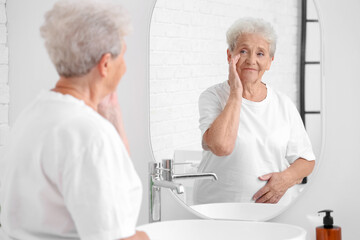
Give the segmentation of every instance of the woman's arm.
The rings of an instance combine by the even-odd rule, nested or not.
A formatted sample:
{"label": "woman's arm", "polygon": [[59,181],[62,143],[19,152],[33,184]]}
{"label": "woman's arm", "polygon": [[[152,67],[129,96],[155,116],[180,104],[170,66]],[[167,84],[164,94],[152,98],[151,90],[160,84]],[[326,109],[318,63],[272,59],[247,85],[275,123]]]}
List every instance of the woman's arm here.
{"label": "woman's arm", "polygon": [[224,109],[211,125],[209,129],[204,133],[203,137],[203,141],[214,154],[218,156],[225,156],[231,154],[234,148],[236,140],[239,124],[243,88],[238,74],[236,70],[236,65],[241,55],[237,55],[231,57],[229,65],[229,76],[230,94],[228,100]]}
{"label": "woman's arm", "polygon": [[145,232],[140,231],[136,231],[135,235],[132,236],[128,238],[120,239],[123,240],[150,240],[148,236]]}
{"label": "woman's arm", "polygon": [[253,198],[256,203],[277,203],[282,197],[288,189],[296,184],[301,183],[302,179],[307,176],[313,171],[315,164],[315,160],[309,161],[303,158],[299,158],[285,170],[281,172],[270,173],[259,177],[259,179],[263,181],[267,181],[267,184],[263,187],[255,194]]}
{"label": "woman's arm", "polygon": [[291,179],[292,183],[292,185],[290,186],[301,183],[303,179],[304,178],[310,175],[314,168],[315,164],[315,160],[309,161],[305,159],[301,158],[299,158],[293,163],[285,170],[282,172],[286,175],[288,175],[288,179]]}

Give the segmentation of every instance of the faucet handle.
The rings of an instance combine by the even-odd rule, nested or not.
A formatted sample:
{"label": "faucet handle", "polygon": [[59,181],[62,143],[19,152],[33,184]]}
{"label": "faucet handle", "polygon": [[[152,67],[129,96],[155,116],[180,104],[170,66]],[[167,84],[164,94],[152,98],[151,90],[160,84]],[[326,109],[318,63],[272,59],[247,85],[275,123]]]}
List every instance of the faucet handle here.
{"label": "faucet handle", "polygon": [[162,166],[165,170],[166,169],[172,170],[173,168],[173,160],[171,159],[163,159],[162,162]]}
{"label": "faucet handle", "polygon": [[173,160],[171,159],[163,159],[162,162],[162,168],[166,171],[162,171],[162,175],[163,179],[168,181],[172,181],[173,169]]}

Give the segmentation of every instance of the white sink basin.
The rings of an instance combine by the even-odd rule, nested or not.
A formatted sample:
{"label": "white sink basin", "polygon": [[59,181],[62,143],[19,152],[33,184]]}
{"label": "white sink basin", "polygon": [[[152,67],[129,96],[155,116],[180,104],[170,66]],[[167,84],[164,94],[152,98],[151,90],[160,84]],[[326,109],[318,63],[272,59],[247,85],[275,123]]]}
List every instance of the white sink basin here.
{"label": "white sink basin", "polygon": [[266,221],[278,215],[286,206],[277,204],[272,204],[250,203],[214,203],[210,204],[206,204],[196,205],[189,206],[199,214],[203,216],[200,217],[207,219],[214,219],[235,220],[258,221]]}
{"label": "white sink basin", "polygon": [[265,222],[226,221],[224,220],[178,220],[174,221],[170,221],[158,222],[140,226],[136,229],[147,232],[151,240],[212,240],[233,239],[256,240],[306,240],[306,231],[299,227],[291,225],[285,224]]}

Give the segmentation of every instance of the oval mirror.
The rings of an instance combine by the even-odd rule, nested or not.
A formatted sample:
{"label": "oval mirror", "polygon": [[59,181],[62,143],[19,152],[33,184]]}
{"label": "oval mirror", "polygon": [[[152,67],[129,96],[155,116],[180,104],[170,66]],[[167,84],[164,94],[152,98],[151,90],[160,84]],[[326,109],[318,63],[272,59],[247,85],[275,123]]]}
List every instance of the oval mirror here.
{"label": "oval mirror", "polygon": [[[198,202],[199,191],[194,188],[197,179],[179,180],[185,186],[185,193],[180,195],[174,194],[189,207],[204,217],[222,219],[267,220],[276,216],[286,209],[311,183],[313,175],[319,163],[322,143],[323,125],[322,112],[323,108],[322,91],[320,22],[316,5],[313,0],[174,0],[157,0],[152,17],[150,29],[150,126],[151,142],[155,160],[160,162],[164,159],[173,159],[175,173],[197,173],[203,156],[202,137],[199,127],[199,95],[213,85],[221,83],[228,79],[228,70],[226,32],[234,21],[242,17],[262,18],[273,26],[278,37],[275,57],[270,68],[262,78],[262,82],[287,95],[297,107],[311,142],[316,159],[315,170],[300,183],[293,186],[290,190],[295,193],[289,201],[272,204],[228,199],[222,191],[221,201]],[[243,184],[253,184],[247,181]]]}

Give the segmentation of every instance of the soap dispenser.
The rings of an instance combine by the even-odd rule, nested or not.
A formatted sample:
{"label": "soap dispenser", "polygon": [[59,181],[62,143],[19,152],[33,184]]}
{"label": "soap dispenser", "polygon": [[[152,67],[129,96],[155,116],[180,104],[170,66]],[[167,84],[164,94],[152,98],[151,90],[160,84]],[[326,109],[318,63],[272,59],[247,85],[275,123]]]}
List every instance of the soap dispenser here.
{"label": "soap dispenser", "polygon": [[323,219],[323,226],[320,226],[316,228],[316,240],[341,240],[341,228],[333,225],[333,218],[331,215],[332,210],[323,210],[318,212],[319,214],[322,213],[326,213],[326,214]]}

